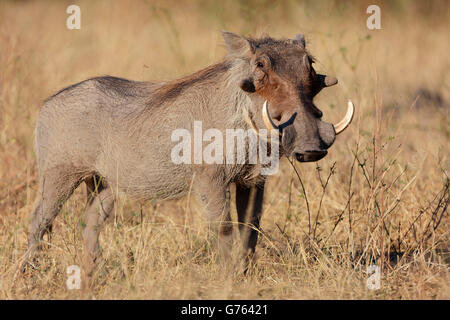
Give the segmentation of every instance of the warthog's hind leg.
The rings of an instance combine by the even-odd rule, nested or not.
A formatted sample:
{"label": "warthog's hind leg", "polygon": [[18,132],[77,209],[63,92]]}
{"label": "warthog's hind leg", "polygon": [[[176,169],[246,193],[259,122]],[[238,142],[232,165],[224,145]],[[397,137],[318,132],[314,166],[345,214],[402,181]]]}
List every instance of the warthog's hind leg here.
{"label": "warthog's hind leg", "polygon": [[52,223],[66,201],[71,195],[75,189],[79,184],[81,180],[79,176],[70,174],[73,168],[69,167],[63,167],[59,166],[51,170],[47,170],[42,176],[40,183],[40,198],[32,214],[29,232],[28,245],[28,249],[23,263],[21,269],[23,273],[28,265],[34,266],[36,254],[41,245],[44,234],[51,231]]}
{"label": "warthog's hind leg", "polygon": [[87,277],[87,280],[91,278],[96,268],[101,257],[101,249],[99,243],[99,233],[104,222],[110,217],[114,207],[114,196],[110,187],[103,181],[99,177],[95,176],[86,180],[87,192],[88,200],[84,223],[83,235],[84,247],[84,273]]}

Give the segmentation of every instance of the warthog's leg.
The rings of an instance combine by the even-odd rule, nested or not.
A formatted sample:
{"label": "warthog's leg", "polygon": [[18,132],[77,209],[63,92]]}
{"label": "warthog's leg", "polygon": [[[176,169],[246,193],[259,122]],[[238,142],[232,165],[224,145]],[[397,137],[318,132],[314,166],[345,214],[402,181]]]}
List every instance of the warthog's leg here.
{"label": "warthog's leg", "polygon": [[236,206],[238,217],[239,227],[244,253],[247,265],[251,261],[254,255],[258,237],[263,202],[264,190],[264,184],[261,184],[255,187],[249,188],[244,186],[236,185]]}
{"label": "warthog's leg", "polygon": [[233,226],[231,220],[229,201],[230,201],[229,187],[221,185],[207,178],[203,179],[198,179],[194,184],[194,191],[198,193],[206,208],[206,214],[212,230],[214,232],[218,235],[218,243],[221,256],[227,261],[230,257],[232,242],[232,238]]}
{"label": "warthog's leg", "polygon": [[101,249],[99,245],[99,234],[103,223],[110,217],[114,207],[114,196],[111,188],[107,186],[107,184],[98,177],[94,177],[86,180],[87,194],[88,199],[87,203],[88,205],[85,216],[83,234],[83,238],[85,251],[84,256],[84,264],[85,274],[89,280],[90,279],[101,257]]}
{"label": "warthog's leg", "polygon": [[48,170],[42,174],[40,184],[40,198],[33,212],[29,231],[28,248],[22,268],[23,272],[29,263],[33,266],[33,261],[37,251],[40,247],[42,239],[45,233],[50,231],[53,221],[60,211],[63,205],[70,196],[81,181],[79,174],[69,174],[74,171],[72,167],[64,167],[60,166],[50,170]]}

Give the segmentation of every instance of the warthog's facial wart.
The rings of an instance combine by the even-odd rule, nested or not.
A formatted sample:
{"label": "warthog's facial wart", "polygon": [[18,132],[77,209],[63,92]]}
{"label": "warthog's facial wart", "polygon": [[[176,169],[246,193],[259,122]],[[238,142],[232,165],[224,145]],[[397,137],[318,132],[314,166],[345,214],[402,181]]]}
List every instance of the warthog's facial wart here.
{"label": "warthog's facial wart", "polygon": [[[340,133],[351,123],[354,112],[354,105],[349,101],[347,113],[343,119],[335,125],[322,121],[322,111],[315,106],[313,99],[323,88],[337,84],[338,80],[336,78],[316,73],[313,67],[314,60],[306,49],[304,36],[300,34],[296,36],[291,40],[277,40],[270,38],[254,39],[248,38],[229,32],[223,32],[229,55],[245,61],[243,68],[246,68],[246,74],[239,84],[242,90],[246,91],[254,104],[253,114],[260,114],[263,120],[261,124],[271,131],[280,135],[282,153],[287,156],[291,156],[302,162],[317,161],[323,158],[327,153],[327,149],[334,143],[336,135]],[[251,125],[255,130],[257,126]]]}

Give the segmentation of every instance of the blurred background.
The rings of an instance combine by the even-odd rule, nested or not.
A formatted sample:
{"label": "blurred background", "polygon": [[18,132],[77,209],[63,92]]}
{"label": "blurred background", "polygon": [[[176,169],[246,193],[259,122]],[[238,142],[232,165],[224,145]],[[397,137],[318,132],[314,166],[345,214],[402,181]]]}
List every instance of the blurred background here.
{"label": "blurred background", "polygon": [[[344,115],[348,98],[355,102],[357,111],[353,125],[338,139],[327,157],[316,164],[296,164],[297,173],[288,161],[282,162],[282,171],[268,182],[262,226],[264,235],[259,246],[260,263],[253,275],[243,283],[234,275],[218,275],[212,262],[215,252],[209,249],[201,213],[185,199],[166,203],[136,204],[124,198],[112,226],[108,226],[102,238],[107,263],[95,290],[95,297],[116,298],[440,298],[450,298],[448,260],[449,234],[448,201],[450,72],[449,5],[447,1],[306,1],[151,1],[0,1],[0,275],[0,298],[74,298],[75,293],[65,290],[65,265],[79,263],[81,247],[79,227],[82,216],[84,190],[78,190],[56,221],[54,234],[43,269],[29,278],[18,281],[17,266],[25,251],[29,216],[38,192],[33,133],[36,118],[43,100],[62,88],[90,77],[106,74],[136,80],[169,80],[191,73],[223,59],[225,52],[221,29],[255,37],[269,35],[276,38],[291,38],[298,33],[305,33],[307,49],[316,57],[316,71],[338,77],[339,84],[322,91],[315,100],[327,121],[336,122]],[[365,265],[371,261],[382,266],[383,274],[382,290],[368,291],[365,287]],[[71,3],[81,7],[81,30],[68,30],[66,9]],[[366,10],[373,3],[381,9],[381,30],[368,30],[366,23],[370,15]],[[139,225],[140,231],[129,231]]]}

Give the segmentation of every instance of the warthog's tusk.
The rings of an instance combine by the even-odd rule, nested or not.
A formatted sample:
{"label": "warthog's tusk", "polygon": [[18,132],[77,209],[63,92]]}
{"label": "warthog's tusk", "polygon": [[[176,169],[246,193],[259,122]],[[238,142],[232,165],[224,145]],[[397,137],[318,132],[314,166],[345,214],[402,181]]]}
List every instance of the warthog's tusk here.
{"label": "warthog's tusk", "polygon": [[276,125],[273,121],[268,110],[267,104],[266,100],[263,105],[263,107],[262,114],[265,125],[269,131],[270,132],[275,133],[282,134],[282,130],[293,123],[297,115],[297,112],[293,113],[289,119],[285,122],[279,125]]}
{"label": "warthog's tusk", "polygon": [[339,134],[345,130],[351,122],[353,118],[354,114],[355,108],[351,100],[349,100],[348,103],[348,108],[346,114],[342,120],[336,124],[334,126],[336,134],[336,135]]}
{"label": "warthog's tusk", "polygon": [[269,131],[269,132],[276,131],[274,130],[278,131],[279,127],[273,122],[268,111],[267,105],[267,101],[266,99],[263,105],[262,115],[265,125]]}

